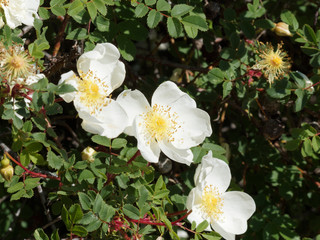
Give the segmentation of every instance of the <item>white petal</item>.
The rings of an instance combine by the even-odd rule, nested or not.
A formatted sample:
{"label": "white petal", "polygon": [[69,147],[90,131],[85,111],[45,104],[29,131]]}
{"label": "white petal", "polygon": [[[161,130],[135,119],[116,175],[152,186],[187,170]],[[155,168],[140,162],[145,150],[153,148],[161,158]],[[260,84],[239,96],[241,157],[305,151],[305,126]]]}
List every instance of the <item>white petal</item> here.
{"label": "white petal", "polygon": [[127,114],[128,116],[128,126],[125,130],[125,133],[129,135],[134,135],[133,124],[135,118],[140,114],[141,114],[151,108],[147,100],[143,94],[138,90],[130,91],[132,90],[125,90],[118,96],[116,101],[120,104]]}
{"label": "white petal", "polygon": [[194,208],[195,207],[200,205],[201,203],[202,192],[200,188],[198,187],[194,187],[190,192],[187,198],[186,205],[187,209],[189,210],[193,210]]}
{"label": "white petal", "polygon": [[252,215],[256,209],[254,199],[253,201],[252,197],[245,193],[236,191],[230,191],[232,192],[227,192],[223,194],[222,199],[223,197],[223,205],[222,210],[223,214],[221,220],[217,221],[217,224],[228,233],[236,234],[240,234],[244,233],[247,229],[247,221]]}
{"label": "white petal", "polygon": [[110,87],[112,91],[123,83],[125,76],[125,68],[123,63],[119,61],[120,55],[119,51],[113,44],[109,43],[103,43],[101,44],[97,44],[95,48],[91,51],[85,53],[81,55],[77,62],[77,68],[80,74],[82,72],[86,73],[90,70],[99,78],[106,83]]}
{"label": "white petal", "polygon": [[21,25],[21,22],[11,13],[10,8],[7,7],[2,4],[2,8],[4,12],[7,25],[12,29],[16,28],[16,27]]}
{"label": "white petal", "polygon": [[175,147],[180,148],[190,148],[198,145],[203,142],[205,138],[211,136],[212,132],[210,121],[210,116],[204,111],[200,109],[181,105],[174,104],[171,109],[176,112],[179,117],[178,121],[181,122],[181,128],[179,128],[175,135],[175,141],[172,142]]}
{"label": "white petal", "polygon": [[230,169],[227,163],[219,159],[215,158],[212,157],[212,153],[210,150],[209,153],[202,158],[202,162],[198,167],[197,169],[194,177],[195,185],[202,185],[203,188],[207,185],[211,185],[214,187],[216,187],[221,194],[225,192],[230,184],[231,178],[231,174]]}
{"label": "white petal", "polygon": [[170,81],[165,81],[167,82],[162,83],[155,91],[152,97],[151,105],[158,104],[166,106],[167,105],[171,105],[174,103],[179,102],[180,105],[183,105],[192,107],[196,107],[196,104],[194,100],[187,94],[183,92],[178,88],[176,84]]}
{"label": "white petal", "polygon": [[122,108],[116,101],[112,100],[107,106],[102,109],[100,113],[95,116],[91,115],[86,112],[82,112],[81,117],[79,111],[79,116],[84,119],[82,126],[86,131],[103,136],[110,138],[114,138],[118,136],[122,133],[124,129],[127,125],[127,120],[128,122],[127,116],[125,112]]}
{"label": "white petal", "polygon": [[[66,83],[71,85],[77,89],[78,85],[78,83],[79,79],[78,79],[73,71],[70,71],[61,75],[61,79],[59,80],[58,84]],[[76,92],[72,92],[68,93],[60,95],[64,100],[65,101],[68,103],[74,100]]]}
{"label": "white petal", "polygon": [[165,141],[161,141],[159,142],[160,148],[165,155],[171,159],[180,163],[183,163],[188,165],[189,166],[193,161],[193,154],[191,150],[189,149],[179,149],[174,146],[169,142]]}
{"label": "white petal", "polygon": [[235,238],[235,234],[230,233],[225,231],[219,224],[215,223],[211,224],[211,226],[215,232],[219,233],[224,239],[229,240],[234,240]]}
{"label": "white petal", "polygon": [[145,138],[143,131],[145,131],[138,125],[140,124],[142,120],[140,116],[137,116],[134,121],[133,123],[133,127],[134,135],[136,138],[138,142],[137,146],[143,158],[149,162],[156,163],[159,161],[160,151],[159,144],[155,141],[149,141],[149,140]]}

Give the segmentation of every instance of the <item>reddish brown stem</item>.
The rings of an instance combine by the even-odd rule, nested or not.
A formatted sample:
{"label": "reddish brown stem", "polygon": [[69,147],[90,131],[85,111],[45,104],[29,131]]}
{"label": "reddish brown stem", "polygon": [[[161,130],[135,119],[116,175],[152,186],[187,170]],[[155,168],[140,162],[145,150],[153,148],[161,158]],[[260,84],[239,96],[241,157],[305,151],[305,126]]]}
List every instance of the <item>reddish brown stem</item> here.
{"label": "reddish brown stem", "polygon": [[[59,51],[64,34],[68,21],[70,16],[66,14],[64,18],[60,29],[57,35],[56,41],[53,51],[52,56],[55,57],[56,57]],[[69,1],[71,2],[74,0]]]}
{"label": "reddish brown stem", "polygon": [[135,154],[127,163],[127,165],[131,164],[136,158],[137,157],[141,155],[140,151],[138,150]]}
{"label": "reddish brown stem", "polygon": [[14,162],[19,166],[25,170],[25,172],[26,172],[32,176],[30,177],[33,177],[48,178],[60,181],[60,178],[59,177],[49,176],[44,174],[38,173],[31,171],[25,167],[18,161],[13,158],[8,152],[5,152],[6,155]]}

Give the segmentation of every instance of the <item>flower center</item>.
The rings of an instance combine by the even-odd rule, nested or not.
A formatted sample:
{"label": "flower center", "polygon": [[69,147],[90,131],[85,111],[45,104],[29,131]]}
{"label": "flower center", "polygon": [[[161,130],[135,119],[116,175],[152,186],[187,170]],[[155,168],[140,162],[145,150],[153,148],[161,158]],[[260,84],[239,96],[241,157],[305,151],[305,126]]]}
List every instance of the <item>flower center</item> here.
{"label": "flower center", "polygon": [[36,68],[34,64],[33,63],[33,58],[29,55],[27,51],[23,49],[20,45],[15,45],[10,47],[6,50],[3,46],[0,50],[0,61],[3,68],[3,72],[8,79],[11,80],[15,80],[18,78],[24,78],[36,73]]}
{"label": "flower center", "polygon": [[178,117],[176,113],[172,111],[171,107],[158,105],[153,105],[151,110],[143,114],[143,124],[146,130],[145,137],[147,137],[149,141],[154,141],[152,140],[160,141],[165,139],[169,141],[174,141],[174,134],[177,130],[177,129],[181,127],[177,122]]}
{"label": "flower center", "polygon": [[16,69],[20,69],[24,67],[23,66],[25,65],[25,62],[23,58],[19,56],[13,56],[10,63],[12,67]]}
{"label": "flower center", "polygon": [[102,80],[95,75],[92,71],[88,71],[87,73],[80,72],[80,76],[81,80],[79,80],[78,87],[78,93],[79,99],[81,102],[83,104],[89,109],[91,114],[95,114],[97,111],[101,111],[102,107],[107,106],[110,102],[111,101],[109,97],[109,91],[108,87],[106,83],[102,82]]}
{"label": "flower center", "polygon": [[281,57],[280,57],[276,55],[275,55],[271,57],[271,65],[275,67],[279,67],[282,63],[282,61]]}
{"label": "flower center", "polygon": [[9,4],[9,0],[0,0],[0,5],[8,6],[7,5]]}
{"label": "flower center", "polygon": [[216,220],[221,220],[222,211],[221,209],[223,206],[223,200],[221,197],[221,195],[216,187],[212,187],[212,185],[207,185],[204,189],[203,193],[202,194],[201,205],[201,209],[204,214],[206,218],[210,218],[211,221]]}

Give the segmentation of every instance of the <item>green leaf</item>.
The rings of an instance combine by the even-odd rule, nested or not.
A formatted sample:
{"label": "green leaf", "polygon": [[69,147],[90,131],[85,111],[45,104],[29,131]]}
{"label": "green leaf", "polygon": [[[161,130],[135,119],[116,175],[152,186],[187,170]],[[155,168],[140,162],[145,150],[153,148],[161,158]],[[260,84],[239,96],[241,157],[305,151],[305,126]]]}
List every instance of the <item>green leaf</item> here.
{"label": "green leaf", "polygon": [[88,183],[93,184],[94,182],[96,177],[95,176],[90,170],[84,169],[86,170],[83,170],[80,174],[78,178],[78,180],[80,183],[84,180],[86,180]]}
{"label": "green leaf", "polygon": [[68,212],[64,204],[61,211],[61,217],[66,226],[67,230],[69,230],[70,231],[72,224],[70,220],[70,217]]}
{"label": "green leaf", "polygon": [[196,228],[196,232],[201,232],[205,230],[209,225],[209,223],[205,220],[199,224]]}
{"label": "green leaf", "polygon": [[129,39],[128,39],[126,35],[120,34],[116,39],[118,44],[119,50],[124,59],[125,59],[128,61],[132,61],[134,58],[136,54],[136,48],[133,42]]}
{"label": "green leaf", "polygon": [[281,20],[289,25],[293,27],[294,30],[297,30],[299,26],[299,24],[294,14],[291,12],[287,10],[287,11],[282,12],[280,16]]}
{"label": "green leaf", "polygon": [[24,181],[26,191],[27,190],[29,190],[34,188],[38,186],[40,183],[39,184],[40,178],[29,178]]}
{"label": "green leaf", "polygon": [[75,29],[66,36],[66,39],[72,40],[76,39],[77,40],[82,40],[87,38],[88,37],[88,33],[86,29],[80,27]]}
{"label": "green leaf", "polygon": [[192,15],[190,16],[184,17],[181,22],[185,25],[191,27],[193,27],[201,31],[206,31],[208,30],[208,26],[205,20],[201,17],[197,15]]}
{"label": "green leaf", "polygon": [[107,14],[107,10],[106,5],[103,0],[94,0],[93,3],[96,7],[99,12],[104,16]]}
{"label": "green leaf", "polygon": [[73,225],[72,232],[73,234],[78,236],[83,237],[87,236],[88,232],[85,227],[79,225],[75,225],[74,227]]}
{"label": "green leaf", "polygon": [[94,142],[98,144],[103,146],[110,147],[111,145],[111,139],[107,138],[108,137],[97,135],[95,135],[90,139]]}
{"label": "green leaf", "polygon": [[297,89],[296,91],[295,89],[295,93],[297,96],[297,100],[295,102],[294,108],[294,112],[298,112],[302,110],[306,104],[308,99],[307,95],[304,93],[306,93],[305,91],[301,89]]}
{"label": "green leaf", "polygon": [[156,0],[145,0],[146,5],[149,5],[150,6],[155,4],[156,2]]}
{"label": "green leaf", "polygon": [[100,32],[105,32],[109,31],[110,23],[109,19],[106,18],[102,16],[98,16],[95,20],[94,23],[97,27]]}
{"label": "green leaf", "polygon": [[254,38],[255,34],[255,30],[250,21],[245,20],[245,21],[240,22],[240,27],[243,32],[248,39],[250,39]]}
{"label": "green leaf", "polygon": [[93,212],[97,214],[98,214],[100,210],[102,205],[104,202],[100,194],[97,194],[95,199],[93,203]]}
{"label": "green leaf", "polygon": [[50,14],[48,10],[46,8],[42,7],[40,7],[38,11],[39,13],[40,18],[43,18],[41,19],[46,20],[50,18]]}
{"label": "green leaf", "polygon": [[75,204],[70,207],[68,212],[69,212],[70,219],[73,224],[78,222],[83,217],[83,213],[81,208],[79,204]]}
{"label": "green leaf", "polygon": [[296,72],[290,72],[290,77],[293,78],[298,88],[302,89],[306,87],[306,81],[310,80],[309,79],[306,75],[298,71],[294,71]]}
{"label": "green leaf", "polygon": [[106,222],[110,222],[116,212],[116,210],[111,206],[105,203],[104,202],[101,206],[101,208],[99,212],[99,215],[100,219]]}
{"label": "green leaf", "polygon": [[217,85],[221,83],[225,80],[225,75],[223,71],[219,68],[214,68],[210,70],[207,76],[210,82],[214,84],[215,85]]}
{"label": "green leaf", "polygon": [[165,0],[158,0],[157,2],[156,9],[159,11],[170,11],[171,7],[169,3]]}
{"label": "green leaf", "polygon": [[23,126],[23,122],[18,116],[14,115],[13,118],[13,124],[17,129],[21,129]]}
{"label": "green leaf", "polygon": [[171,37],[172,36],[174,38],[178,38],[182,32],[182,26],[180,22],[177,18],[171,17],[170,16],[167,20],[167,25],[168,31]]}
{"label": "green leaf", "polygon": [[194,9],[194,7],[184,4],[179,4],[175,5],[172,9],[171,14],[172,17],[177,17],[182,16],[190,12]]}
{"label": "green leaf", "polygon": [[22,189],[24,186],[23,182],[19,182],[15,184],[14,185],[9,187],[7,190],[8,193],[13,193],[18,191]]}
{"label": "green leaf", "polygon": [[195,38],[198,34],[198,29],[193,27],[187,26],[189,25],[184,25],[184,28],[187,34],[190,38]]}
{"label": "green leaf", "polygon": [[255,26],[259,28],[267,29],[271,29],[275,27],[275,25],[271,20],[267,19],[259,19],[255,21]]}
{"label": "green leaf", "polygon": [[49,240],[49,238],[43,230],[44,229],[39,228],[35,230],[34,235],[34,236],[36,240]]}
{"label": "green leaf", "polygon": [[135,12],[136,17],[140,18],[145,16],[148,13],[149,9],[146,5],[142,4],[140,4],[136,7]]}
{"label": "green leaf", "polygon": [[308,41],[313,42],[315,44],[317,44],[317,38],[315,33],[313,29],[307,24],[306,23],[303,27],[303,31]]}
{"label": "green leaf", "polygon": [[232,89],[232,82],[230,81],[226,81],[224,82],[223,83],[223,99],[229,95]]}
{"label": "green leaf", "polygon": [[147,18],[147,24],[149,28],[155,28],[157,26],[161,19],[161,14],[157,11],[153,9],[153,10],[150,11]]}
{"label": "green leaf", "polygon": [[149,195],[149,191],[147,189],[143,184],[142,186],[140,186],[138,190],[139,194],[139,199],[137,203],[137,204],[141,211],[142,206],[143,207],[147,200]]}
{"label": "green leaf", "polygon": [[167,197],[170,192],[170,191],[166,189],[161,189],[163,190],[156,191],[153,196],[154,199],[159,199]]}
{"label": "green leaf", "polygon": [[57,156],[56,154],[51,151],[50,150],[47,154],[47,159],[49,166],[55,169],[59,170],[63,165],[63,160],[62,158]]}
{"label": "green leaf", "polygon": [[312,146],[315,153],[319,154],[320,152],[320,139],[319,135],[315,135],[312,139]]}
{"label": "green leaf", "polygon": [[[72,16],[72,17],[76,15],[82,10],[84,9],[84,6],[81,0],[76,0],[72,2],[68,9],[68,15]],[[93,2],[98,1],[96,0]]]}
{"label": "green leaf", "polygon": [[127,144],[127,140],[123,138],[117,138],[112,141],[112,146],[110,146],[114,149],[119,149],[125,147]]}
{"label": "green leaf", "polygon": [[49,239],[54,240],[60,240],[60,238],[59,234],[58,229],[55,229],[53,233],[51,234],[51,238]]}
{"label": "green leaf", "polygon": [[123,210],[124,214],[130,218],[137,220],[140,219],[140,213],[138,209],[132,205],[130,204],[126,204],[123,206]]}
{"label": "green leaf", "polygon": [[293,151],[298,149],[300,145],[301,141],[302,140],[296,139],[292,139],[294,140],[287,141],[286,145],[285,143],[285,148],[289,151]]}
{"label": "green leaf", "polygon": [[90,16],[93,21],[96,17],[97,15],[97,9],[95,4],[91,1],[89,3],[88,1],[86,6],[88,10]]}
{"label": "green leaf", "polygon": [[305,151],[303,152],[307,154],[307,156],[312,156],[313,154],[312,142],[311,141],[308,137],[307,140],[306,138],[302,145],[302,150]]}

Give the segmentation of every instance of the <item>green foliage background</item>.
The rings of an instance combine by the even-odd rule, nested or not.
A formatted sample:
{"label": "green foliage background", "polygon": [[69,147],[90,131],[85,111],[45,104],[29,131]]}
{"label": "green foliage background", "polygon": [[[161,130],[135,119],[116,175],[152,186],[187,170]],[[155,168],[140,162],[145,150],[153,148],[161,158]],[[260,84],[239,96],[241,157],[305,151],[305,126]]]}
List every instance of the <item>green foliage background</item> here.
{"label": "green foliage background", "polygon": [[[15,165],[15,174],[10,183],[0,177],[0,239],[61,239],[71,233],[89,239],[123,239],[122,231],[111,231],[113,226],[109,224],[115,216],[139,219],[149,212],[165,223],[166,227],[142,225],[137,230],[135,224],[127,234],[133,239],[134,233],[139,234],[145,239],[155,239],[162,234],[165,239],[178,239],[176,232],[179,227],[170,224],[179,217],[167,219],[166,212],[184,211],[187,193],[194,187],[193,178],[195,166],[210,149],[214,155],[228,162],[233,176],[231,189],[244,191],[253,197],[257,206],[256,212],[248,222],[248,229],[241,239],[319,239],[320,219],[320,172],[319,167],[320,145],[320,101],[319,92],[320,42],[319,1],[292,1],[278,0],[252,1],[210,1],[188,0],[174,1],[170,4],[165,0],[128,1],[102,0],[52,0],[41,2],[39,13],[41,19],[36,19],[34,29],[22,34],[20,29],[12,30],[6,26],[0,30],[0,39],[9,46],[13,41],[23,43],[22,38],[27,39],[25,43],[30,53],[37,61],[47,78],[34,85],[33,99],[29,108],[25,108],[24,101],[17,99],[26,111],[20,113],[25,119],[16,118],[11,100],[2,95],[0,134],[2,151],[7,151],[4,146],[10,146],[12,156],[19,157],[22,164],[35,172],[50,175],[52,179],[34,178]],[[135,139],[123,135],[112,140],[86,133],[80,126],[81,121],[72,105],[55,101],[59,94],[72,91],[68,86],[56,86],[61,74],[71,70],[76,71],[76,60],[81,53],[93,49],[96,43],[113,42],[120,50],[127,72],[124,88],[139,89],[150,99],[153,92],[161,82],[171,79],[196,100],[198,106],[210,113],[213,133],[203,145],[193,148],[195,165],[191,168],[172,162],[172,167],[166,174],[160,165],[149,165],[140,155],[130,164],[126,164],[137,152]],[[256,45],[252,41],[270,42],[275,46],[281,41],[292,62],[291,72],[270,86],[264,76],[253,78],[253,82],[249,84],[249,70],[257,62]],[[82,162],[80,153],[88,145],[99,150],[94,163]],[[288,23],[293,37],[279,37],[271,29],[280,21]],[[194,239],[220,239],[217,235],[203,234],[203,226],[196,228],[187,222],[186,225],[197,233],[189,236]],[[57,41],[61,43],[57,57],[52,57]],[[54,225],[46,226],[49,221],[44,209],[48,209]],[[306,79],[314,84],[314,91],[307,88]],[[55,179],[58,175],[61,179],[62,185]],[[113,94],[118,95],[121,89]]]}

